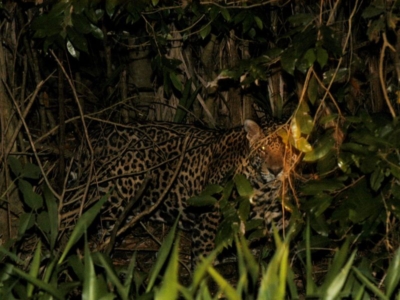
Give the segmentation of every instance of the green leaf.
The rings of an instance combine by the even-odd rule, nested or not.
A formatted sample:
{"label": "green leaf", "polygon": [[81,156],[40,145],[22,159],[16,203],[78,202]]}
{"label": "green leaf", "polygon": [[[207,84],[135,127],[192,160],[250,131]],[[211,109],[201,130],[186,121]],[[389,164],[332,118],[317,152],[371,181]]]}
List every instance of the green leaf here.
{"label": "green leaf", "polygon": [[50,246],[51,250],[53,250],[55,246],[57,239],[59,231],[58,228],[58,204],[56,199],[50,190],[47,185],[45,185],[44,190],[44,197],[47,209],[48,215],[48,219],[47,221],[49,226],[50,232],[49,240],[50,242]]}
{"label": "green leaf", "polygon": [[211,30],[211,25],[209,24],[205,26],[199,31],[201,32],[199,32],[201,37],[203,40],[210,34]]}
{"label": "green leaf", "polygon": [[200,196],[195,196],[188,199],[187,202],[189,206],[199,207],[208,206],[213,206],[217,203],[217,199],[214,197],[207,195],[201,196],[203,195],[198,195]]}
{"label": "green leaf", "polygon": [[72,57],[79,59],[79,52],[77,51],[76,50],[72,43],[71,44],[70,40],[67,40],[66,46],[68,51]]}
{"label": "green leaf", "polygon": [[32,186],[29,182],[22,179],[21,178],[18,182],[18,184],[19,188],[23,195],[24,203],[28,205],[32,210],[37,210],[42,207],[43,207],[43,201],[42,197],[33,191],[33,187]]}
{"label": "green leaf", "polygon": [[261,19],[257,16],[254,16],[254,20],[256,23],[259,29],[263,29],[263,23]]}
{"label": "green leaf", "polygon": [[346,281],[349,272],[354,260],[356,252],[353,252],[345,266],[340,271],[326,288],[324,292],[323,290],[324,295],[323,299],[331,300],[338,299],[341,291]]}
{"label": "green leaf", "polygon": [[282,53],[281,58],[281,64],[283,69],[287,72],[292,75],[294,74],[294,70],[296,65],[297,60],[298,62],[298,57],[296,51],[295,52],[294,48],[288,48]]}
{"label": "green leaf", "polygon": [[292,25],[296,26],[301,24],[306,25],[314,20],[315,16],[312,14],[301,13],[297,13],[287,18],[287,21],[291,23]]}
{"label": "green leaf", "polygon": [[229,22],[231,21],[231,17],[229,13],[228,9],[227,9],[223,7],[221,7],[220,10],[220,12],[224,19]]}
{"label": "green leaf", "polygon": [[323,136],[320,140],[318,140],[313,150],[305,154],[303,161],[311,162],[322,158],[329,153],[329,152],[334,145],[335,141],[331,133],[328,132],[328,133]]}
{"label": "green leaf", "polygon": [[400,271],[399,273],[400,267],[400,248],[395,252],[394,256],[389,265],[385,279],[386,293],[387,297],[390,298],[393,293],[398,285],[400,281]]}
{"label": "green leaf", "polygon": [[164,279],[159,290],[156,292],[155,297],[156,300],[171,299],[178,299],[179,280],[178,282],[179,258],[179,238],[178,236],[172,251],[166,271],[164,275]]}
{"label": "green leaf", "polygon": [[316,50],[316,58],[319,65],[320,65],[321,69],[327,64],[329,56],[328,52],[323,48],[319,47],[317,47]]}
{"label": "green leaf", "polygon": [[21,172],[21,176],[22,178],[35,179],[39,179],[41,172],[40,168],[38,166],[31,163],[28,163],[24,165],[22,170]]}
{"label": "green leaf", "polygon": [[253,194],[253,189],[250,183],[247,178],[243,175],[241,174],[237,174],[233,179],[239,194],[242,197],[250,198]]}
{"label": "green leaf", "polygon": [[316,100],[317,100],[318,94],[318,82],[314,76],[310,79],[308,87],[307,92],[308,97],[311,103],[314,105]]}
{"label": "green leaf", "polygon": [[93,259],[96,263],[96,265],[98,264],[102,266],[105,270],[107,275],[107,279],[115,286],[121,299],[129,299],[128,294],[129,296],[129,290],[125,288],[122,284],[115,271],[111,261],[110,262],[110,258],[106,257],[103,253],[97,252],[96,252],[91,255],[93,255]]}
{"label": "green leaf", "polygon": [[376,16],[380,15],[385,13],[385,9],[383,8],[376,7],[375,5],[371,4],[363,11],[362,16],[362,17],[366,19],[375,17]]}
{"label": "green leaf", "polygon": [[336,73],[336,69],[331,69],[324,73],[323,76],[323,81],[327,86],[333,79],[333,82],[344,82],[349,74],[349,70],[346,68],[340,68]]}
{"label": "green leaf", "polygon": [[248,219],[250,212],[250,208],[251,208],[249,199],[247,198],[243,198],[239,200],[239,204],[238,213],[239,216],[242,221],[246,221]]}
{"label": "green leaf", "polygon": [[48,237],[48,235],[50,231],[50,227],[48,222],[49,220],[49,215],[47,211],[42,211],[37,217],[37,224],[41,231]]}
{"label": "green leaf", "polygon": [[314,47],[310,49],[308,49],[301,59],[296,65],[298,70],[304,73],[306,73],[311,66],[313,66],[313,65],[316,60],[316,56]]}
{"label": "green leaf", "polygon": [[35,286],[42,290],[47,292],[57,299],[65,299],[64,295],[61,290],[56,288],[54,285],[46,283],[41,280],[34,277],[15,267],[11,266],[12,270],[12,272],[18,277],[16,278],[21,278],[31,283]]}
{"label": "green leaf", "polygon": [[224,188],[220,185],[214,184],[210,184],[205,187],[205,188],[200,194],[200,196],[212,196],[210,195],[218,194],[222,192]]}
{"label": "green leaf", "polygon": [[19,236],[23,236],[29,228],[30,229],[34,225],[35,219],[32,213],[25,213],[21,215],[20,214],[19,221],[18,234]]}
{"label": "green leaf", "polygon": [[22,170],[22,165],[20,161],[16,158],[13,156],[9,156],[7,160],[10,167],[14,175],[18,177],[20,174]]}
{"label": "green leaf", "polygon": [[374,191],[377,191],[381,186],[382,181],[383,181],[385,176],[383,170],[380,168],[376,168],[374,172],[372,174],[370,178],[370,180],[371,186]]}
{"label": "green leaf", "polygon": [[[37,278],[39,273],[41,253],[41,244],[40,239],[39,241],[36,248],[35,253],[31,262],[30,267],[29,275],[35,278]],[[31,298],[33,295],[34,286],[33,284],[29,282],[27,286],[27,298]]]}
{"label": "green leaf", "polygon": [[101,294],[99,290],[100,286],[97,279],[92,258],[89,250],[87,242],[85,242],[84,259],[84,279],[82,289],[82,299],[99,299]]}
{"label": "green leaf", "polygon": [[183,90],[181,81],[180,81],[178,76],[177,73],[173,72],[170,72],[169,74],[169,78],[170,78],[173,85],[177,90],[181,92]]}
{"label": "green leaf", "polygon": [[107,194],[103,196],[87,211],[79,218],[70,237],[58,262],[58,265],[62,264],[69,251],[80,239],[84,235],[91,224],[99,214],[101,209],[103,205],[108,199],[109,195]]}
{"label": "green leaf", "polygon": [[[313,120],[309,113],[309,108],[306,102],[304,100],[298,107],[295,117],[296,125],[300,131],[300,132],[305,134],[309,134],[312,132],[313,126]],[[311,146],[310,148],[309,152],[310,150],[311,152]],[[302,151],[305,152],[307,151]]]}
{"label": "green leaf", "polygon": [[159,0],[152,0],[152,4],[153,6],[157,6],[159,2]]}
{"label": "green leaf", "polygon": [[72,23],[77,32],[84,34],[87,34],[93,31],[92,30],[91,22],[82,14],[73,13],[71,16],[72,18]]}
{"label": "green leaf", "polygon": [[177,225],[179,222],[179,217],[178,217],[175,222],[170,231],[167,235],[159,250],[158,255],[156,262],[152,267],[150,272],[149,273],[149,281],[147,287],[146,292],[150,292],[152,290],[157,278],[160,274],[160,272],[168,258],[171,252],[171,251],[174,241]]}
{"label": "green leaf", "polygon": [[308,153],[306,155],[312,151],[312,147],[309,143],[304,137],[297,138],[295,146],[296,148],[297,149],[304,153]]}
{"label": "green leaf", "polygon": [[332,192],[339,190],[344,188],[345,186],[341,181],[333,179],[324,179],[326,180],[311,181],[307,182],[301,191],[306,195],[315,195],[325,191]]}
{"label": "green leaf", "polygon": [[77,31],[73,28],[71,27],[67,27],[67,37],[68,39],[73,45],[75,47],[81,51],[88,53],[88,47],[87,40],[83,34]]}

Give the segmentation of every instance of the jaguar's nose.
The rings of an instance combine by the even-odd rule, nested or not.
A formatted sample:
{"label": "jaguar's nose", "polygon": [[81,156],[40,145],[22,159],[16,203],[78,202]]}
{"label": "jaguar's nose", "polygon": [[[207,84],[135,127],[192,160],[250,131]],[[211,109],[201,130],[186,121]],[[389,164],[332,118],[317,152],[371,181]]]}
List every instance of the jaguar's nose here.
{"label": "jaguar's nose", "polygon": [[268,171],[274,175],[275,176],[276,176],[281,173],[281,172],[283,168],[281,167],[270,167],[272,168],[268,168]]}

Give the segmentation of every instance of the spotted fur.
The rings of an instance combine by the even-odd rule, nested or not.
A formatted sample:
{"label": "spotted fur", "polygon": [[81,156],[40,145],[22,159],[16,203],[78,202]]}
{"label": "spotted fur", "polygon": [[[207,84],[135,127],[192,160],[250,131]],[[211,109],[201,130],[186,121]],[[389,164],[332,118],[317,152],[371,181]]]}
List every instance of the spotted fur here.
{"label": "spotted fur", "polygon": [[[88,146],[83,149],[81,159],[93,159],[93,175],[91,192],[88,197],[92,199],[97,199],[106,193],[111,192],[108,203],[102,215],[104,220],[115,221],[121,214],[130,201],[135,198],[142,185],[147,182],[144,192],[134,207],[135,213],[148,210],[153,206],[169,186],[170,187],[158,207],[152,214],[152,219],[172,223],[181,214],[180,224],[183,229],[192,230],[193,253],[195,257],[207,253],[214,248],[214,241],[219,221],[219,214],[214,212],[199,214],[187,205],[187,199],[201,192],[208,184],[221,184],[231,175],[235,173],[245,174],[254,188],[252,217],[264,219],[267,224],[282,218],[281,205],[276,200],[281,187],[280,177],[284,174],[286,147],[277,133],[277,125],[270,125],[263,130],[253,121],[247,119],[242,127],[224,131],[200,129],[192,126],[167,123],[156,123],[132,124],[128,126],[118,125],[102,125],[92,141],[93,154],[91,158]],[[85,173],[87,177],[89,164],[86,164]],[[87,179],[83,174],[82,183]],[[175,180],[171,182],[175,175]]]}

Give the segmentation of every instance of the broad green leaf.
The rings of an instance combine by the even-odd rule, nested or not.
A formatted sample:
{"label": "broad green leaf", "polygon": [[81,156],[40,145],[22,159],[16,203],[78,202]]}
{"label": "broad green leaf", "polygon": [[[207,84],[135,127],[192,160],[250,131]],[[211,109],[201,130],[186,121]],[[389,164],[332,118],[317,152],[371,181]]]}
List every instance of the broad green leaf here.
{"label": "broad green leaf", "polygon": [[40,229],[46,236],[49,240],[49,236],[48,235],[50,231],[50,226],[48,222],[49,220],[49,215],[47,211],[42,211],[37,217],[37,224]]}
{"label": "broad green leaf", "polygon": [[199,194],[202,196],[210,196],[216,194],[218,194],[222,192],[224,188],[222,186],[215,184],[210,184],[205,187],[205,189]]}
{"label": "broad green leaf", "polygon": [[315,77],[314,76],[310,79],[308,87],[307,92],[308,97],[311,103],[314,105],[316,100],[317,100],[318,94],[318,83]]}
{"label": "broad green leaf", "polygon": [[217,199],[215,197],[206,195],[203,196],[199,195],[200,196],[195,196],[188,199],[187,202],[189,206],[199,207],[208,206],[213,206],[217,203]]}
{"label": "broad green leaf", "polygon": [[333,30],[333,29],[327,26],[324,25],[320,27],[320,35],[322,36],[323,46],[325,49],[333,53],[335,56],[340,57],[342,54],[341,42]]}
{"label": "broad green leaf", "polygon": [[316,59],[322,70],[322,68],[324,68],[328,61],[329,55],[327,51],[323,48],[321,47],[317,47],[316,50]]}
{"label": "broad green leaf", "polygon": [[292,24],[292,25],[297,26],[302,24],[305,25],[313,21],[315,17],[314,14],[298,13],[297,13],[286,19]]}
{"label": "broad green leaf", "polygon": [[254,20],[256,23],[259,29],[263,29],[263,22],[258,16],[254,16]]}
{"label": "broad green leaf", "polygon": [[68,40],[72,43],[72,45],[81,51],[88,53],[88,46],[86,37],[81,33],[70,27],[67,27],[67,36]]}
{"label": "broad green leaf", "polygon": [[43,207],[43,201],[42,197],[33,191],[33,187],[32,186],[29,182],[22,179],[21,178],[18,182],[18,184],[19,188],[23,195],[24,203],[28,205],[32,210],[38,210],[38,209]]}
{"label": "broad green leaf", "polygon": [[292,75],[294,74],[294,70],[297,62],[299,58],[294,48],[288,48],[282,53],[281,58],[281,64],[283,69],[287,72]]}
{"label": "broad green leaf", "polygon": [[297,62],[296,66],[299,71],[303,73],[306,73],[311,66],[313,66],[313,65],[316,60],[316,58],[315,49],[313,48],[307,50],[301,59]]}
{"label": "broad green leaf", "polygon": [[349,74],[349,70],[346,68],[340,68],[336,73],[336,69],[331,69],[327,71],[323,74],[323,81],[326,85],[330,84],[331,81],[336,82],[344,82]]}
{"label": "broad green leaf", "polygon": [[245,197],[250,198],[253,194],[253,189],[250,183],[247,178],[243,175],[241,174],[237,174],[233,179],[239,194],[241,197]]}
{"label": "broad green leaf", "polygon": [[71,16],[72,20],[72,23],[74,27],[79,33],[86,34],[90,33],[92,30],[91,24],[85,16],[85,15],[77,13],[73,13]]}
{"label": "broad green leaf", "polygon": [[231,17],[229,13],[228,9],[221,7],[220,10],[220,12],[224,19],[229,22],[231,21]]}
{"label": "broad green leaf", "polygon": [[24,214],[20,215],[19,220],[18,235],[21,237],[25,234],[28,229],[32,228],[33,224],[34,226],[35,219],[33,214],[31,213],[22,213]]}
{"label": "broad green leaf", "polygon": [[[313,151],[312,147],[309,143],[304,137],[300,137],[295,141],[295,145],[296,149],[300,150],[301,152],[306,153],[306,157],[307,155],[307,154],[312,152]],[[307,161],[308,160],[302,159],[305,161]]]}
{"label": "broad green leaf", "polygon": [[238,214],[240,218],[242,221],[246,221],[248,219],[250,212],[250,208],[251,208],[249,199],[247,198],[243,198],[238,201],[240,201],[239,203]]}
{"label": "broad green leaf", "polygon": [[303,161],[311,162],[322,158],[329,153],[329,152],[334,145],[335,141],[332,135],[333,134],[327,133],[319,140],[317,142],[313,150],[305,154]]}
{"label": "broad green leaf", "polygon": [[18,177],[20,174],[22,170],[22,165],[20,161],[16,158],[13,156],[9,156],[7,160],[10,167],[14,175]]}
{"label": "broad green leaf", "polygon": [[209,24],[205,26],[199,31],[201,32],[199,32],[201,37],[203,40],[210,34],[211,30],[211,25]]}
{"label": "broad green leaf", "polygon": [[92,24],[91,25],[91,34],[96,38],[100,40],[103,40],[104,39],[104,35],[102,30],[98,27]]}
{"label": "broad green leaf", "polygon": [[311,181],[307,182],[301,191],[306,195],[315,195],[325,191],[332,192],[339,190],[344,188],[345,186],[341,181],[334,179],[324,179],[326,180]]}
{"label": "broad green leaf", "polygon": [[376,168],[374,172],[372,174],[370,178],[370,183],[373,190],[376,191],[381,187],[381,184],[384,179],[385,176],[383,170],[380,168]]}
{"label": "broad green leaf", "polygon": [[170,78],[173,85],[178,91],[182,91],[183,90],[181,81],[180,80],[177,74],[178,73],[172,72],[169,73],[169,78]]}
{"label": "broad green leaf", "polygon": [[153,6],[157,6],[159,2],[159,0],[152,0],[152,4]]}
{"label": "broad green leaf", "polygon": [[79,52],[77,51],[76,50],[74,46],[73,45],[70,40],[67,40],[66,45],[67,49],[71,56],[75,58],[79,58]]}
{"label": "broad green leaf", "polygon": [[[309,109],[307,104],[304,100],[298,107],[295,117],[296,121],[296,124],[301,133],[307,134],[307,135],[311,133],[313,129],[313,120],[309,113]],[[311,151],[311,150],[312,149],[308,150]]]}
{"label": "broad green leaf", "polygon": [[41,172],[40,168],[36,165],[31,163],[27,163],[27,164],[23,166],[23,168],[21,172],[21,176],[22,178],[35,179],[39,179]]}
{"label": "broad green leaf", "polygon": [[365,8],[365,9],[362,14],[362,17],[366,19],[372,18],[381,14],[383,14],[385,13],[385,9],[380,7],[378,7],[373,4],[372,4]]}

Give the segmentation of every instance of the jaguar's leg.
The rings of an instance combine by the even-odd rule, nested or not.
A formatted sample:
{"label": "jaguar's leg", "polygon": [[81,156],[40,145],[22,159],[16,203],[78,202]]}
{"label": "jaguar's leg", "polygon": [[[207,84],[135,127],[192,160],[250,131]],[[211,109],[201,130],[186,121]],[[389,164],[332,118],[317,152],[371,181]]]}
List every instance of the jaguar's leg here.
{"label": "jaguar's leg", "polygon": [[207,213],[199,214],[192,230],[192,268],[200,261],[200,257],[206,257],[215,247],[215,239],[217,231],[218,226],[220,221],[220,214],[217,212],[209,212]]}

